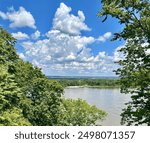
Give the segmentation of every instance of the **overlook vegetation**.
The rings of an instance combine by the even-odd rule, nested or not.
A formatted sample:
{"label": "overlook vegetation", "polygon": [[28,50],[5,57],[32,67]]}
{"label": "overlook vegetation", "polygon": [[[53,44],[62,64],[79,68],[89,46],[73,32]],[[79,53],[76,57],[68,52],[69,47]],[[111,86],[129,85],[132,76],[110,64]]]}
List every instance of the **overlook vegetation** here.
{"label": "overlook vegetation", "polygon": [[141,125],[143,124],[150,125],[150,51],[149,53],[150,47],[150,0],[102,0],[102,5],[103,3],[102,9],[98,14],[98,16],[103,17],[103,22],[105,21],[111,16],[117,19],[120,24],[122,24],[122,28],[121,32],[115,34],[113,40],[122,40],[126,41],[125,45],[119,50],[125,57],[117,62],[121,67],[116,70],[116,74],[120,76],[121,90],[122,93],[131,93],[132,102],[127,103],[127,107],[123,110],[122,117],[122,124],[131,125]]}
{"label": "overlook vegetation", "polygon": [[34,66],[30,62],[25,62],[19,58],[14,47],[16,42],[16,41],[7,31],[0,27],[0,125],[13,126],[11,125],[20,126],[24,125],[26,126],[30,125],[37,126],[43,126],[66,125],[95,125],[97,120],[103,120],[106,115],[105,112],[95,107],[88,104],[84,101],[79,99],[77,100],[65,99],[62,97],[63,93],[63,87],[56,81],[51,81],[43,74],[39,68]]}

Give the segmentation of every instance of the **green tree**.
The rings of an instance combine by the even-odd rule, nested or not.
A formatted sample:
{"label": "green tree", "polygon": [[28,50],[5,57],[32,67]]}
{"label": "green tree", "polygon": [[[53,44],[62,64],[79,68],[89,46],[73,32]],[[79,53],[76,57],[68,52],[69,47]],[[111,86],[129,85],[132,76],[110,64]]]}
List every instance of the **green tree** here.
{"label": "green tree", "polygon": [[16,82],[14,80],[14,76],[9,74],[7,71],[6,67],[0,65],[1,72],[0,73],[0,82],[1,80],[0,85],[0,111],[3,111],[11,108],[18,105],[19,99],[20,101],[21,95],[20,88],[18,88]]}
{"label": "green tree", "polygon": [[31,126],[31,124],[28,120],[28,119],[25,118],[22,113],[22,110],[18,108],[14,107],[13,108],[5,111],[0,115],[0,126]]}
{"label": "green tree", "polygon": [[132,125],[136,125],[145,124],[150,125],[150,52],[149,54],[150,46],[150,4],[149,0],[102,0],[103,6],[101,12],[98,13],[98,16],[104,17],[103,22],[107,19],[109,15],[118,19],[119,23],[123,25],[123,30],[119,33],[115,33],[113,40],[122,39],[126,41],[125,46],[118,50],[124,54],[124,59],[118,61],[120,68],[116,70],[116,74],[120,75],[121,88],[121,92],[126,93],[131,93],[132,102],[127,103],[127,108],[124,109],[122,115],[121,113],[122,119],[122,124]]}
{"label": "green tree", "polygon": [[0,26],[0,64],[7,65],[8,67],[8,71],[9,73],[13,73],[15,72],[15,68],[14,63],[18,61],[17,60],[19,59],[19,56],[18,56],[14,47],[14,46],[16,42],[15,38],[12,37],[11,34],[10,34]]}
{"label": "green tree", "polygon": [[16,64],[16,74],[15,72],[16,77],[16,81],[21,89],[22,89],[22,93],[26,96],[22,102],[22,107],[24,115],[30,121],[32,125],[57,125],[58,123],[58,115],[59,111],[58,107],[60,106],[61,102],[61,96],[63,93],[63,88],[57,82],[53,82],[47,79],[47,77],[40,71],[42,70],[37,67],[34,67],[31,63],[22,61],[23,60],[18,60],[18,62]]}
{"label": "green tree", "polygon": [[22,96],[21,90],[20,89],[17,85],[17,84],[14,79],[14,75],[10,75],[7,71],[8,70],[5,66],[1,65],[0,66],[1,71],[0,74],[0,125],[10,125],[8,126],[15,125],[31,125],[28,120],[23,117],[22,110],[20,108],[20,103]]}
{"label": "green tree", "polygon": [[99,109],[95,106],[93,106],[89,105],[86,101],[79,99],[78,100],[66,99],[64,100],[63,98],[63,103],[61,109],[63,114],[60,115],[60,125],[75,126],[83,126],[96,125],[97,123],[97,121],[101,121],[104,120],[107,114],[103,111]]}
{"label": "green tree", "polygon": [[46,79],[46,77],[41,71],[41,69],[35,66],[35,68],[31,63],[27,62],[22,61],[24,60],[19,59],[15,64],[14,62],[15,68],[15,80],[18,84],[20,88],[21,88],[24,95],[28,96],[28,94],[30,94],[33,84],[33,80],[37,78],[42,78]]}
{"label": "green tree", "polygon": [[32,125],[36,125],[47,126],[47,125],[51,126],[58,125],[59,121],[59,114],[62,114],[60,108],[61,103],[62,105],[61,97],[63,92],[63,88],[56,82],[50,82],[49,80],[40,78],[38,78],[33,80],[33,85],[30,94],[29,98],[31,99],[31,106],[28,112],[30,113],[27,117],[32,124]]}

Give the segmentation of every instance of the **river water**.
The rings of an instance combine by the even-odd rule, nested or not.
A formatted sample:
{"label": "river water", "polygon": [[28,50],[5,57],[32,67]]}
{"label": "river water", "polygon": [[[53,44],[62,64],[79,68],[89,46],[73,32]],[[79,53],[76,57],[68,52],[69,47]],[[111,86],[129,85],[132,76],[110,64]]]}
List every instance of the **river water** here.
{"label": "river water", "polygon": [[65,95],[64,93],[65,98],[69,98],[76,99],[80,98],[87,101],[88,103],[92,105],[96,105],[99,108],[105,110],[108,114],[106,118],[107,119],[103,121],[99,124],[106,126],[118,126],[120,125],[120,121],[121,119],[120,114],[125,106],[124,104],[131,100],[130,97],[130,95],[128,95],[120,93],[120,89],[103,89],[87,88],[71,87],[65,89]]}

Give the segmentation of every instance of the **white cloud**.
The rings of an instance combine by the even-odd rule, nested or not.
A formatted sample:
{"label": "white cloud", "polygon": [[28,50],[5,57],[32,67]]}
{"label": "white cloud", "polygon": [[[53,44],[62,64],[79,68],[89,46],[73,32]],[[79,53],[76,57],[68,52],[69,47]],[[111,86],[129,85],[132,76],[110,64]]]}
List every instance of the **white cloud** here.
{"label": "white cloud", "polygon": [[66,59],[67,60],[71,61],[69,60],[75,60],[76,58],[74,54],[73,53],[69,53],[71,54],[67,56]]}
{"label": "white cloud", "polygon": [[22,53],[18,53],[19,57],[24,60],[25,60],[25,55]]}
{"label": "white cloud", "polygon": [[[55,31],[53,34],[53,31],[49,31],[47,35],[48,35],[48,38],[43,40],[39,40],[34,43],[35,42],[23,42],[23,47],[24,47],[26,51],[26,55],[30,56],[33,58],[39,58],[38,60],[42,59],[43,63],[44,61],[44,60],[47,56],[51,56],[51,61],[53,58],[53,61],[58,62],[56,61],[60,62],[60,59],[65,60],[67,57],[67,60],[71,59],[71,60],[76,56],[80,56],[83,54],[88,56],[89,50],[86,46],[94,42],[94,38],[92,37],[91,37],[71,36],[67,34],[61,33],[61,32],[56,34]],[[49,62],[51,62],[50,60]]]}
{"label": "white cloud", "polygon": [[79,35],[83,29],[84,30],[86,31],[91,29],[89,28],[88,27],[84,22],[85,18],[83,11],[82,13],[82,11],[78,11],[78,16],[76,16],[72,14],[70,14],[70,13],[72,9],[64,4],[65,3],[61,3],[59,8],[57,10],[55,14],[55,16],[53,20],[53,29],[58,30],[62,32],[67,33],[73,35]]}
{"label": "white cloud", "polygon": [[[23,46],[25,51],[24,55],[26,59],[26,60],[31,61],[34,65],[38,66],[43,69],[44,73],[48,74],[49,75],[67,75],[71,74],[90,75],[94,74],[98,75],[103,74],[112,74],[112,70],[114,69],[113,56],[109,56],[104,52],[100,52],[96,55],[93,55],[92,51],[89,47],[89,45],[95,42],[97,40],[93,37],[89,36],[90,37],[82,36],[80,31],[84,30],[88,30],[88,28],[84,22],[85,18],[85,17],[83,13],[84,12],[78,11],[78,16],[75,16],[70,13],[71,12],[71,8],[66,6],[65,4],[61,3],[60,8],[58,8],[55,15],[52,29],[45,34],[47,38],[40,40],[23,42],[22,45]],[[105,37],[109,37],[109,34],[106,34]]]}
{"label": "white cloud", "polygon": [[7,15],[4,13],[0,11],[0,17],[5,20],[7,19]]}
{"label": "white cloud", "polygon": [[125,46],[120,46],[116,48],[114,52],[114,57],[113,58],[114,62],[117,62],[124,59],[125,57],[125,56],[122,52],[118,51]]}
{"label": "white cloud", "polygon": [[27,27],[34,28],[34,29],[36,28],[35,23],[35,21],[31,13],[27,11],[26,10],[25,8],[21,7],[20,6],[18,11],[13,10],[15,9],[14,8],[10,8],[8,12],[4,13],[5,12],[0,11],[0,17],[5,20],[9,20],[11,22],[9,26],[10,28],[14,28]]}
{"label": "white cloud", "polygon": [[28,34],[20,32],[15,33],[11,33],[13,37],[17,39],[18,40],[25,40],[30,39],[37,40],[41,35],[39,31],[38,30],[34,32],[36,33],[31,34],[31,36],[28,35]]}
{"label": "white cloud", "polygon": [[150,55],[150,49],[148,49],[145,51],[146,55]]}
{"label": "white cloud", "polygon": [[112,36],[112,33],[110,32],[106,32],[106,33],[98,38],[98,41],[103,42],[104,42]]}
{"label": "white cloud", "polygon": [[37,30],[36,32],[31,35],[31,38],[35,40],[39,38],[41,35],[41,33]]}
{"label": "white cloud", "polygon": [[29,39],[29,37],[26,33],[18,32],[16,33],[12,33],[12,36],[18,40],[24,40]]}
{"label": "white cloud", "polygon": [[100,52],[95,56],[93,56],[93,55],[90,48],[87,46],[91,44],[96,40],[92,37],[78,36],[69,35],[55,30],[52,30],[47,33],[47,38],[43,40],[39,40],[35,42],[23,42],[22,46],[23,46],[25,50],[25,57],[35,65],[38,66],[43,69],[44,72],[48,74],[56,74],[64,72],[65,74],[69,73],[73,73],[84,74],[85,71],[87,73],[85,74],[100,73],[98,74],[104,73],[108,73],[112,72],[113,66],[114,65],[113,61],[113,57],[109,56],[104,52]]}
{"label": "white cloud", "polygon": [[149,43],[144,43],[140,46],[145,47],[149,46]]}

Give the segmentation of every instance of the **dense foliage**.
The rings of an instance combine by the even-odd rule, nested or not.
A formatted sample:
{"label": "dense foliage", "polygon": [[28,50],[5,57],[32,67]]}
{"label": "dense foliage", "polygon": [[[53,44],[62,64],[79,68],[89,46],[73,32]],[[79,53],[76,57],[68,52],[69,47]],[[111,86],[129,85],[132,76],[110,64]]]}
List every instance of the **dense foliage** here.
{"label": "dense foliage", "polygon": [[[16,40],[6,31],[0,26],[0,125],[33,125],[47,126],[60,125],[94,125],[97,120],[103,119],[106,115],[106,113],[95,107],[91,106],[84,101],[80,100],[75,101],[73,100],[67,100],[62,98],[63,91],[63,87],[56,81],[51,81],[43,74],[39,68],[34,66],[30,62],[25,62],[19,58],[14,47]],[[84,114],[81,119],[81,115]]]}
{"label": "dense foliage", "polygon": [[99,88],[103,87],[107,88],[108,86],[108,88],[119,87],[119,80],[117,79],[58,79],[58,81],[61,85],[65,87],[70,86],[77,86],[90,87],[94,87]]}
{"label": "dense foliage", "polygon": [[148,0],[102,0],[103,6],[102,11],[97,16],[104,16],[104,21],[110,16],[117,18],[120,24],[123,24],[123,30],[119,33],[115,33],[113,40],[122,39],[126,41],[126,45],[119,50],[124,54],[124,59],[118,61],[120,68],[115,72],[120,76],[121,82],[121,91],[124,93],[132,93],[131,99],[132,98],[131,102],[127,103],[127,108],[123,110],[122,117],[122,124],[132,125],[138,125],[145,124],[150,125],[150,1]]}
{"label": "dense foliage", "polygon": [[63,107],[63,113],[66,113],[62,116],[61,120],[62,119],[64,125],[71,125],[75,126],[76,125],[80,126],[87,125],[85,126],[92,125],[96,125],[94,124],[98,125],[99,124],[94,121],[96,121],[104,119],[104,118],[106,115],[107,114],[103,111],[99,109],[98,109],[94,106],[89,106],[86,101],[80,99],[76,100],[69,99],[65,100],[64,99],[63,105],[64,109]]}

